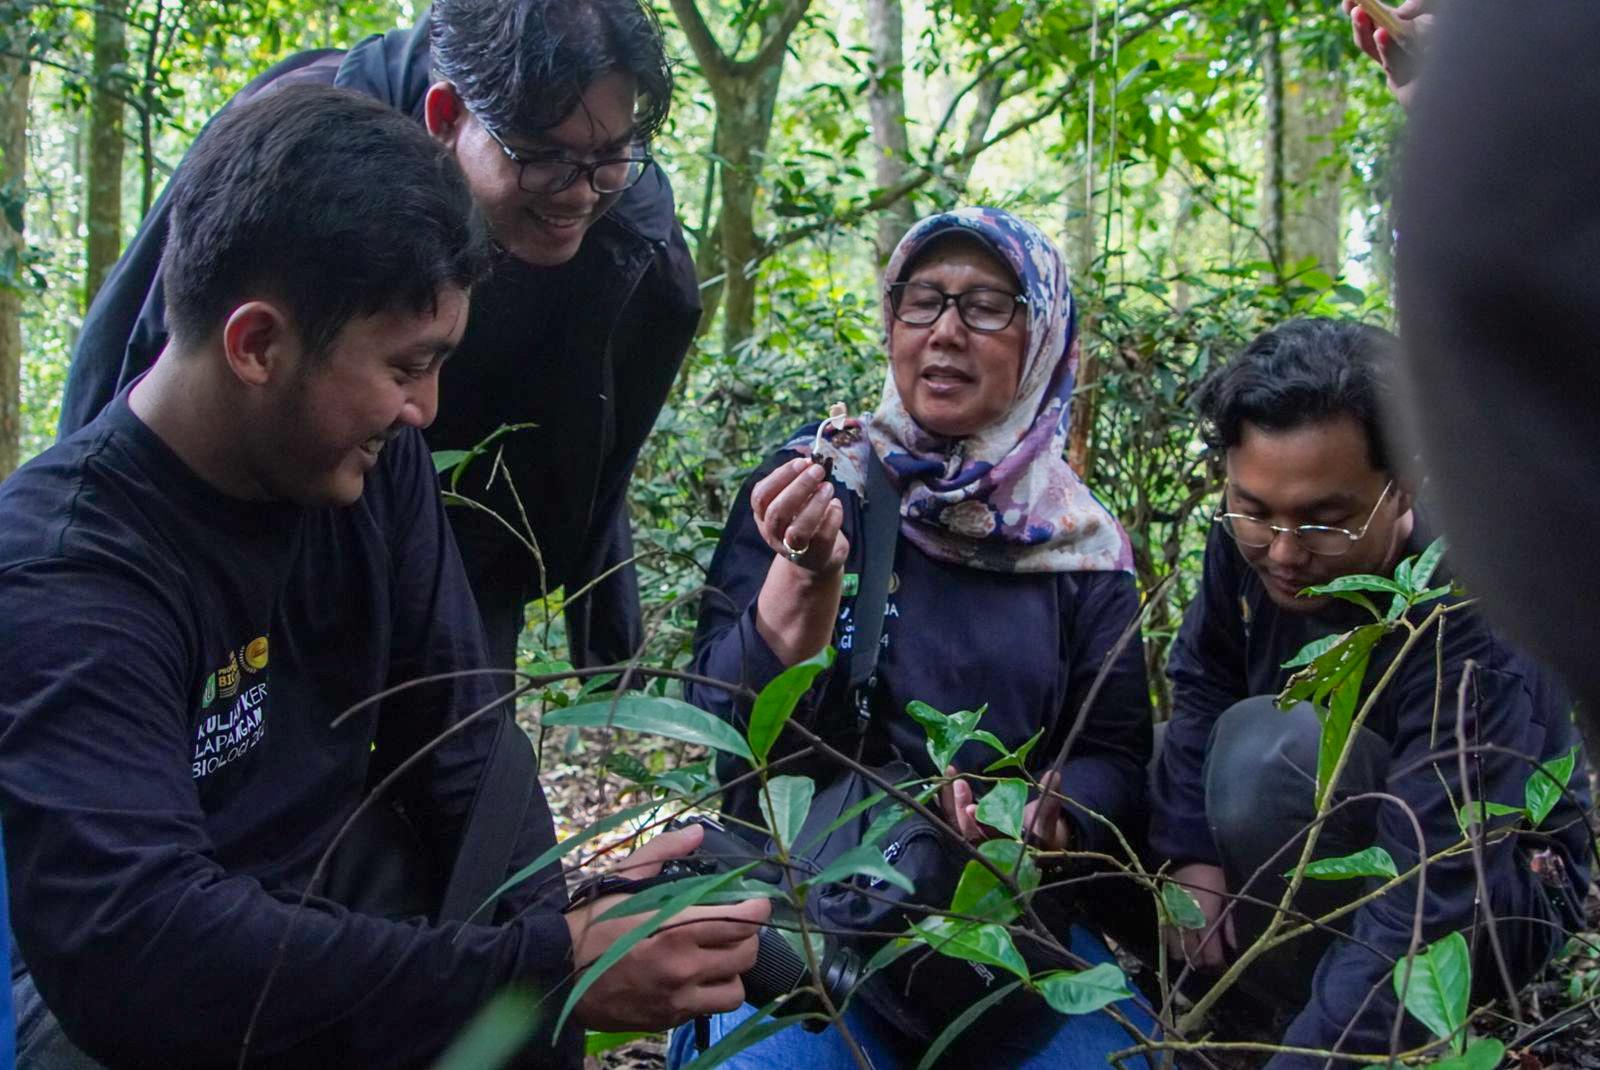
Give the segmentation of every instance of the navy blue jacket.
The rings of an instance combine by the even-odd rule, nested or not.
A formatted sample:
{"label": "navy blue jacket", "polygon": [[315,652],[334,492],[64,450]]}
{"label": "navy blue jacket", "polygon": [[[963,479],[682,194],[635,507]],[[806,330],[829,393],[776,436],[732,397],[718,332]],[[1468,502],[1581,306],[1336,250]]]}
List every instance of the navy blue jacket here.
{"label": "navy blue jacket", "polygon": [[[497,441],[524,507],[520,510],[502,478],[485,492],[491,461],[481,459],[462,482],[461,491],[488,506],[521,530],[524,510],[540,550],[541,564],[500,523],[472,509],[451,511],[468,576],[486,612],[503,601],[515,607],[563,584],[570,593],[633,555],[625,494],[638,453],[673,384],[701,313],[695,271],[676,217],[671,188],[661,168],[654,168],[589,230],[575,259],[560,267],[537,269],[503,256],[492,277],[477,288],[465,338],[441,373],[439,417],[425,435],[431,449],[469,449],[505,424],[533,423]],[[90,307],[68,374],[59,429],[63,438],[94,418],[113,397],[155,361],[167,339],[158,267],[169,214],[163,193]],[[416,27],[366,39],[347,53],[325,50],[296,54],[253,81],[236,99],[246,99],[268,85],[300,81],[331,83],[374,96],[420,121],[429,77],[428,14]],[[619,661],[637,647],[642,631],[636,575],[630,566],[611,574],[587,597],[566,604],[569,645],[579,664]]]}
{"label": "navy blue jacket", "polygon": [[[1568,699],[1548,673],[1500,639],[1472,608],[1446,617],[1442,655],[1446,697],[1434,732],[1436,665],[1433,638],[1422,641],[1399,667],[1365,724],[1391,743],[1388,790],[1406,801],[1422,824],[1431,854],[1461,839],[1455,807],[1441,786],[1441,776],[1456,800],[1461,799],[1454,738],[1456,689],[1468,659],[1476,664],[1466,738],[1506,748],[1506,752],[1483,751],[1473,761],[1480,784],[1473,797],[1520,807],[1530,766],[1507,751],[1553,760],[1575,745]],[[1219,715],[1241,698],[1280,692],[1291,672],[1279,667],[1310,641],[1372,620],[1359,608],[1339,601],[1316,615],[1278,610],[1233,542],[1214,526],[1206,550],[1202,585],[1186,614],[1169,658],[1174,708],[1152,784],[1151,843],[1158,853],[1177,862],[1219,862],[1205,813],[1203,766],[1210,730]],[[1335,940],[1316,971],[1312,997],[1283,1038],[1286,1045],[1330,1050],[1355,1019],[1340,1049],[1361,1052],[1387,1051],[1396,1001],[1387,973],[1410,945],[1416,885],[1407,883],[1355,912],[1350,940]],[[1549,832],[1505,838],[1487,845],[1485,859],[1491,882],[1504,887],[1510,901],[1531,885],[1521,850],[1551,845],[1563,855],[1581,897],[1588,875],[1588,839],[1582,811],[1572,798],[1563,798],[1543,824]],[[1470,853],[1429,862],[1423,925],[1428,942],[1472,924],[1477,887]],[[1380,807],[1377,840],[1403,873],[1417,863],[1416,833],[1398,806]],[[1388,636],[1375,653],[1366,678],[1370,689],[1392,662],[1403,636]],[[1405,554],[1419,554],[1432,539],[1420,514]],[[1581,753],[1574,785],[1581,799],[1588,799]],[[1449,583],[1448,568],[1440,566],[1433,583]],[[1410,1021],[1407,1036],[1419,1040],[1416,1022]],[[1417,624],[1429,606],[1413,612]]]}
{"label": "navy blue jacket", "polygon": [[[265,1066],[425,1066],[495,992],[515,981],[558,993],[572,967],[559,872],[517,890],[507,909],[537,907],[504,927],[387,920],[353,912],[320,896],[294,907],[324,850],[362,797],[377,766],[494,700],[496,685],[479,675],[404,691],[369,706],[335,730],[335,715],[395,684],[485,664],[483,638],[420,435],[407,431],[386,446],[357,503],[342,509],[233,500],[204,483],[133,414],[123,394],[91,425],[27,464],[0,488],[0,792],[16,941],[41,993],[72,1039],[98,1060],[113,1066],[232,1066],[269,969],[280,963],[250,1050]],[[495,729],[487,717],[436,750],[401,794],[408,814],[442,866],[452,859]],[[536,786],[511,864],[524,865],[555,842],[544,795]],[[545,1046],[538,1065],[566,1065]]]}
{"label": "navy blue jacket", "polygon": [[[903,712],[909,700],[921,700],[946,713],[989,706],[980,724],[1013,749],[1044,729],[1028,763],[1036,776],[1048,768],[1068,734],[1101,664],[1140,609],[1133,576],[1119,572],[1021,574],[980,571],[930,558],[907,540],[899,539],[886,611],[867,754],[887,758],[890,745],[923,775],[935,775],[921,727]],[[703,598],[694,647],[696,672],[759,689],[784,669],[755,628],[755,600],[774,556],[757,531],[748,498],[755,483],[795,454],[780,451],[760,467],[741,489],[712,562],[707,583],[714,592]],[[1151,749],[1151,714],[1142,646],[1136,635],[1118,655],[1063,769],[1062,792],[1079,805],[1125,828],[1144,805],[1144,771]],[[816,684],[795,717],[852,750],[855,713],[847,701],[848,674],[842,657]],[[689,685],[688,700],[743,727],[749,709],[716,687]],[[847,572],[859,574],[863,559],[860,498],[835,484],[844,508],[843,532],[851,543]],[[1114,835],[1103,824],[1073,813],[1078,849],[1119,853]],[[978,772],[998,756],[983,743],[968,742],[954,762],[962,770]],[[842,652],[852,645],[855,596],[843,598],[833,645]],[[735,791],[724,807],[748,819],[757,813],[751,793]],[[791,740],[781,738],[771,757],[797,749]],[[825,778],[839,771],[818,765],[805,771]]]}

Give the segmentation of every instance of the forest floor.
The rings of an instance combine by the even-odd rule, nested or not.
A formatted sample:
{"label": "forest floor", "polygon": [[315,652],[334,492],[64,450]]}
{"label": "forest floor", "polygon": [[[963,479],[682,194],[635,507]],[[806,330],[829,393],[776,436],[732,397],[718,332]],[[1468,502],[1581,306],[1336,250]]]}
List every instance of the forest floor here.
{"label": "forest floor", "polygon": [[[1508,1064],[1520,1070],[1600,1070],[1600,893],[1592,888],[1586,904],[1587,927],[1540,977],[1519,993],[1523,1021],[1514,1022],[1503,999],[1478,1015],[1479,1031],[1500,1038],[1508,1048]],[[594,775],[601,756],[593,741],[585,741],[578,750],[563,733],[545,740],[542,779],[561,839],[617,811],[619,778]],[[651,1035],[587,1060],[586,1070],[661,1070],[665,1065],[665,1038]],[[1272,1043],[1278,1039],[1261,1022],[1223,1012],[1214,1019],[1215,1036]],[[661,742],[619,738],[617,742],[639,759],[659,765],[694,758],[674,745],[663,751]],[[1242,1070],[1259,1064],[1259,1059],[1213,1059],[1220,1070]],[[625,837],[619,832],[612,842],[619,842]]]}

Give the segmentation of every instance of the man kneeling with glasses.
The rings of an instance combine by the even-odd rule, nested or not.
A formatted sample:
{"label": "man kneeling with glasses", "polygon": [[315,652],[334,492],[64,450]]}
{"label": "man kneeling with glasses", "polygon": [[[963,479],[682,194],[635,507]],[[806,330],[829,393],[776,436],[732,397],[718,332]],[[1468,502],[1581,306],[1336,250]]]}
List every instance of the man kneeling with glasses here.
{"label": "man kneeling with glasses", "polygon": [[[1396,471],[1380,423],[1399,340],[1384,330],[1348,322],[1301,319],[1263,334],[1201,386],[1198,401],[1208,445],[1224,459],[1227,485],[1205,552],[1203,578],[1169,656],[1174,705],[1153,773],[1151,842],[1205,913],[1205,928],[1169,931],[1167,950],[1202,972],[1222,970],[1265,930],[1313,821],[1321,723],[1317,711],[1304,702],[1284,713],[1273,702],[1295,669],[1282,667],[1308,643],[1373,621],[1367,609],[1328,594],[1306,595],[1305,589],[1358,573],[1385,576],[1434,542],[1409,480]],[[1473,949],[1474,1001],[1501,993],[1503,974],[1520,986],[1563,944],[1562,929],[1574,927],[1588,875],[1583,762],[1537,831],[1519,817],[1533,757],[1548,764],[1574,748],[1568,699],[1550,675],[1496,636],[1474,609],[1462,606],[1412,648],[1380,691],[1378,684],[1397,657],[1406,629],[1390,632],[1373,651],[1360,698],[1379,693],[1354,742],[1333,799],[1348,800],[1323,822],[1314,858],[1336,858],[1379,845],[1404,875],[1418,864],[1417,820],[1428,852],[1422,921],[1424,944],[1460,931]],[[1240,979],[1250,996],[1291,1016],[1284,1047],[1366,1053],[1388,1051],[1396,1013],[1406,1015],[1401,1038],[1406,1049],[1429,1038],[1421,1023],[1398,1009],[1391,971],[1411,946],[1419,882],[1414,875],[1385,893],[1262,956]],[[1373,878],[1303,882],[1290,919],[1322,917],[1385,883]],[[1468,797],[1507,806],[1483,834],[1483,898],[1470,849],[1438,853],[1463,841],[1457,810]],[[1324,1058],[1280,1053],[1271,1065],[1323,1065]],[[1505,965],[1497,963],[1485,922],[1492,913]],[[1411,610],[1410,623],[1419,625],[1435,603]],[[1451,583],[1442,563],[1428,585]],[[1457,742],[1458,694],[1466,758]]]}

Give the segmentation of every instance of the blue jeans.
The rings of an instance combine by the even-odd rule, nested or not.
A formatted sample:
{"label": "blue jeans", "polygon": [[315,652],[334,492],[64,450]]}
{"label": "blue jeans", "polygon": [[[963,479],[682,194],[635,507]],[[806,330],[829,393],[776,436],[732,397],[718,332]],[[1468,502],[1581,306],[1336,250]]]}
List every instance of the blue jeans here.
{"label": "blue jeans", "polygon": [[103,1070],[101,1065],[77,1048],[64,1034],[59,1023],[43,1002],[30,974],[24,973],[13,982],[12,993],[16,1016],[16,1070]]}
{"label": "blue jeans", "polygon": [[[1105,1066],[1110,1053],[1133,1046],[1138,1040],[1104,1011],[1067,1018],[1046,1010],[1061,1024],[1032,1044],[986,1034],[982,1017],[970,1026],[965,1038],[982,1045],[987,1065],[1022,1070],[1063,1070]],[[858,1065],[838,1030],[831,1027],[815,1034],[795,1025],[741,1051],[718,1065],[729,1070],[858,1070]],[[911,1070],[922,1055],[857,998],[844,1013],[844,1024],[876,1070]],[[1069,949],[1092,965],[1113,960],[1111,952],[1097,935],[1085,927],[1074,925],[1070,934]],[[679,1027],[671,1037],[667,1061],[668,1070],[680,1070],[699,1054],[692,1023]],[[712,1045],[758,1011],[749,1005],[711,1018],[709,1039]],[[1155,1036],[1155,1021],[1142,1001],[1129,999],[1114,1005],[1136,1027],[1149,1036]],[[1145,1060],[1133,1059],[1123,1064],[1129,1069],[1149,1066]]]}

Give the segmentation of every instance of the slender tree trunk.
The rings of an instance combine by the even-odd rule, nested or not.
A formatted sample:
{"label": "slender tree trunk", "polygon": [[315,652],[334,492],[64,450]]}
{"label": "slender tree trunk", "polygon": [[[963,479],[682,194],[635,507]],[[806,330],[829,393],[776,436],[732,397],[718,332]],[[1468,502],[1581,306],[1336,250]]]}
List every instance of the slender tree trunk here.
{"label": "slender tree trunk", "polygon": [[1317,269],[1336,277],[1343,267],[1342,164],[1334,139],[1346,111],[1346,88],[1343,73],[1306,62],[1304,55],[1296,55],[1284,87],[1284,157],[1285,215],[1284,250],[1286,266],[1313,257]]}
{"label": "slender tree trunk", "polygon": [[21,444],[21,282],[22,260],[26,247],[22,226],[26,190],[25,186],[30,72],[26,61],[0,56],[0,155],[0,200],[5,208],[0,214],[0,280],[0,480],[10,474],[19,463]]}
{"label": "slender tree trunk", "polygon": [[86,310],[120,253],[123,156],[127,53],[126,6],[122,0],[99,0],[94,19],[93,83],[91,93],[88,172],[86,266],[83,303]]}
{"label": "slender tree trunk", "polygon": [[1284,92],[1282,44],[1276,26],[1270,26],[1265,34],[1262,60],[1265,85],[1264,190],[1262,200],[1263,231],[1269,246],[1271,258],[1280,277],[1287,266],[1285,254]]}
{"label": "slender tree trunk", "polygon": [[987,137],[994,116],[1004,97],[1009,71],[1001,71],[988,78],[979,86],[972,115],[969,120],[967,136],[959,163],[952,167],[949,176],[949,181],[961,190],[966,186],[982,146]]}
{"label": "slender tree trunk", "polygon": [[[871,66],[868,94],[875,154],[875,180],[878,188],[887,189],[904,179],[908,169],[909,151],[904,98],[903,18],[900,0],[868,0],[867,19]],[[916,218],[910,198],[903,198],[878,215],[876,238],[878,264],[886,263],[896,244]]]}

